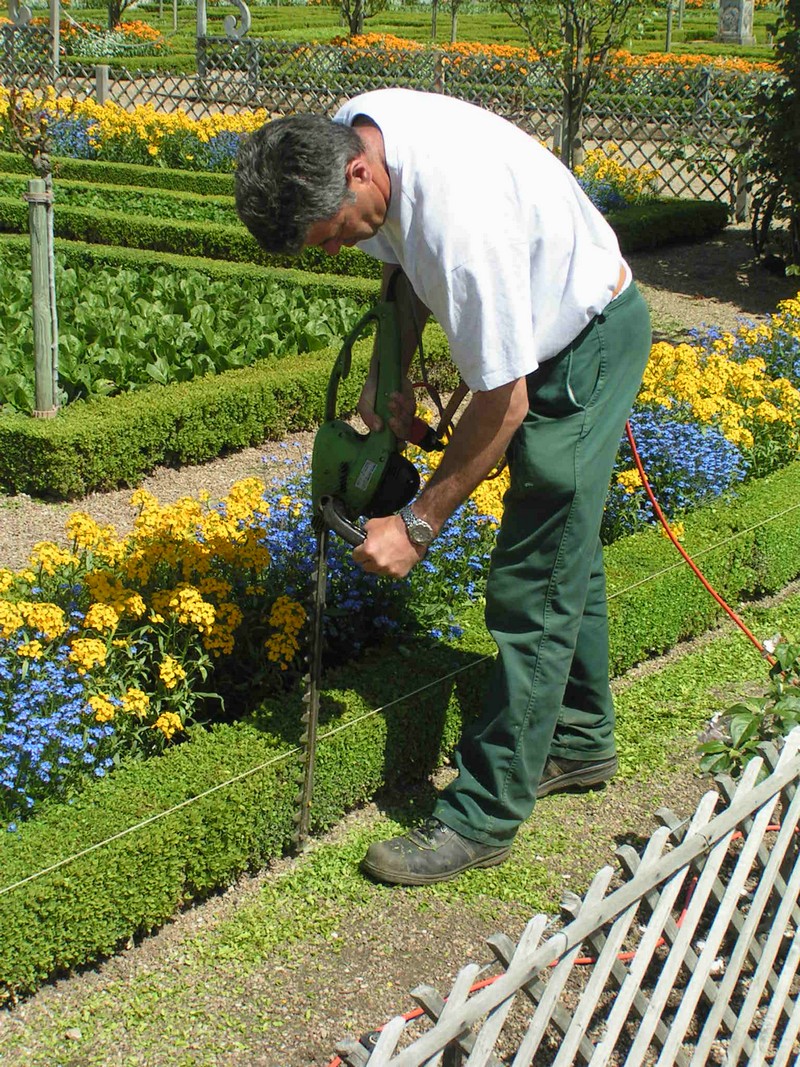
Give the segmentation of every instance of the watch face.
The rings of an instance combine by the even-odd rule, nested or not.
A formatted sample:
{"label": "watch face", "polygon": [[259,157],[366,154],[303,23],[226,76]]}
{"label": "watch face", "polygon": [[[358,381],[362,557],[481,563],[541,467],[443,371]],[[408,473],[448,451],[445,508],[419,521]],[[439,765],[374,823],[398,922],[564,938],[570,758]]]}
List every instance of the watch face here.
{"label": "watch face", "polygon": [[401,509],[400,514],[406,526],[409,538],[415,545],[425,546],[429,545],[433,539],[433,531],[427,522],[418,518],[413,512],[409,505]]}

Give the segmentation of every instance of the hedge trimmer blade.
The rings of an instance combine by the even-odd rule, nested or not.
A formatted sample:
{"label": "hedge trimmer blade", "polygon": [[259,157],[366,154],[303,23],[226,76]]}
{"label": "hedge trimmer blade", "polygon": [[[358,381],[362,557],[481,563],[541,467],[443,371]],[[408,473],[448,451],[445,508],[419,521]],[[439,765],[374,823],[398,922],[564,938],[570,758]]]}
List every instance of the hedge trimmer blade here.
{"label": "hedge trimmer blade", "polygon": [[303,698],[304,708],[302,719],[304,728],[300,743],[302,768],[298,778],[299,790],[295,815],[296,829],[294,836],[294,846],[298,851],[303,848],[309,833],[311,804],[313,796],[316,747],[322,662],[323,622],[326,598],[328,529],[322,525],[318,530],[316,560],[313,579],[310,646],[309,651],[309,671],[305,678],[306,689]]}

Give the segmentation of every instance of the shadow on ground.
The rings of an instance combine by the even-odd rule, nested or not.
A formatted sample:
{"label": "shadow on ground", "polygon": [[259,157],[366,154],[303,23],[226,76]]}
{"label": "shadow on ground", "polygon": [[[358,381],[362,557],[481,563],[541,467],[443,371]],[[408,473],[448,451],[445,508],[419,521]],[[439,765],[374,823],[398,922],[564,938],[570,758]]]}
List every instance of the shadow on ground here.
{"label": "shadow on ground", "polygon": [[741,224],[728,228],[714,238],[695,243],[675,245],[645,253],[631,253],[627,257],[637,281],[656,291],[663,291],[701,301],[712,301],[736,305],[742,316],[761,316],[774,312],[777,302],[795,295],[800,287],[800,279],[773,273],[756,261],[747,226]]}

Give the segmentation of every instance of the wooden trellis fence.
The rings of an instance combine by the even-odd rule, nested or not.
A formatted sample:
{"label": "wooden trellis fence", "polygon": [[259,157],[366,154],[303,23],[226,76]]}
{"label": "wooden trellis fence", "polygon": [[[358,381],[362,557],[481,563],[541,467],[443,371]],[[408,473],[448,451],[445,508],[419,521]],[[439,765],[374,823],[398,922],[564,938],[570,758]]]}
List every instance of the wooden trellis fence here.
{"label": "wooden trellis fence", "polygon": [[[472,992],[481,968],[478,964],[462,968],[446,1000],[432,987],[421,985],[411,994],[425,1012],[424,1021],[410,1027],[402,1016],[390,1020],[370,1051],[360,1041],[343,1041],[338,1053],[349,1067],[460,1067],[590,1064],[727,1065],[796,1064],[800,1058],[800,1006],[797,1001],[800,958],[800,863],[798,859],[800,728],[791,734],[779,755],[772,747],[749,764],[737,785],[721,778],[718,791],[706,793],[688,824],[664,809],[658,813],[662,824],[640,854],[627,845],[618,851],[625,879],[613,890],[614,869],[605,866],[595,877],[584,899],[570,898],[564,904],[565,927],[543,941],[549,919],[543,914],[531,919],[517,945],[501,934],[488,940],[502,971],[492,983]],[[594,959],[588,968],[575,965],[585,953]],[[714,816],[721,798],[727,806]]]}

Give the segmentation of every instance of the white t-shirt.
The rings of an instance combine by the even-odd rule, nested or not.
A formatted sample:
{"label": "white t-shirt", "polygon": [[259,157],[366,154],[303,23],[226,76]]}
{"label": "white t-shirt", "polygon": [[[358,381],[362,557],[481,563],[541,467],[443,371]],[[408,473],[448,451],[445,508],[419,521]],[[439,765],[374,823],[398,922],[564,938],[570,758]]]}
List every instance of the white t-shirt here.
{"label": "white t-shirt", "polygon": [[490,390],[527,374],[567,346],[610,301],[624,263],[615,234],[561,162],[536,141],[508,121],[472,105],[447,96],[404,89],[386,89],[362,94],[342,106],[333,120],[351,125],[358,115],[368,116],[381,130],[392,189],[386,219],[377,235],[357,246],[383,262],[399,264],[448,337],[452,358],[471,390]]}

